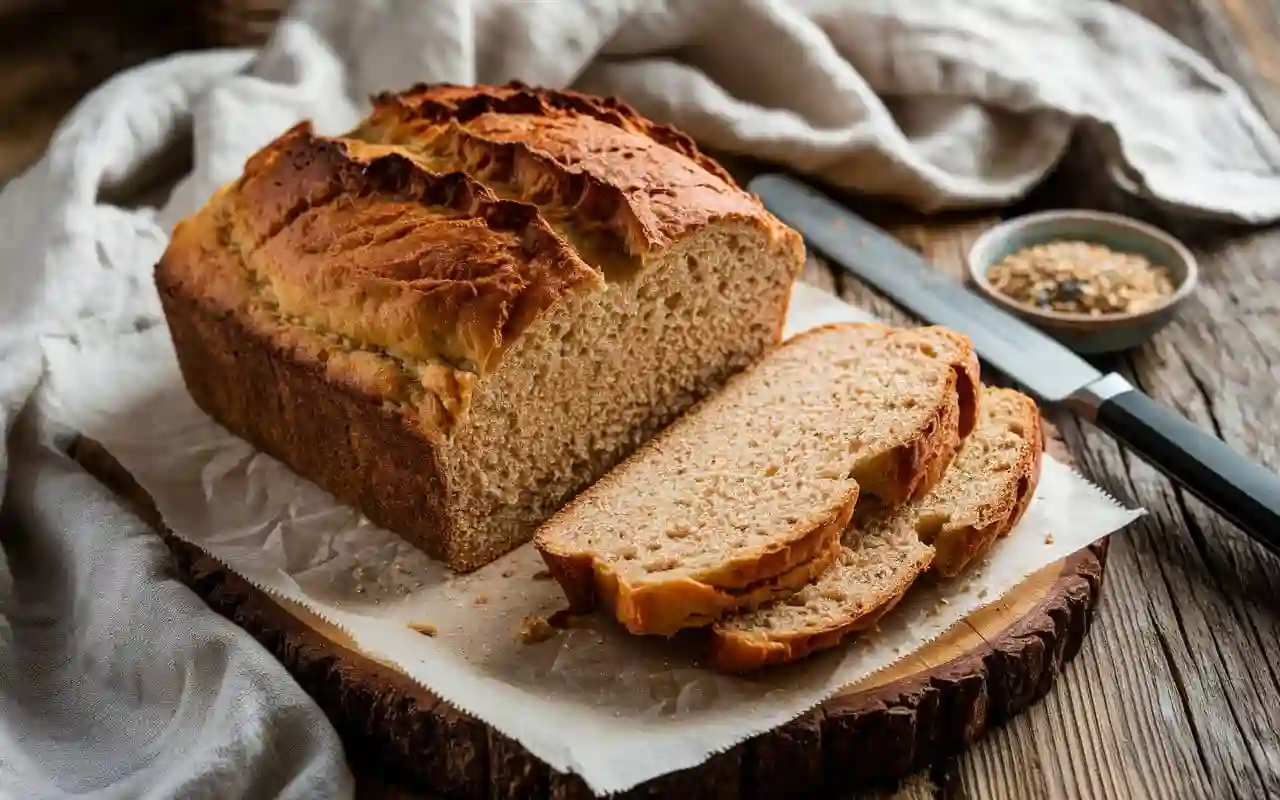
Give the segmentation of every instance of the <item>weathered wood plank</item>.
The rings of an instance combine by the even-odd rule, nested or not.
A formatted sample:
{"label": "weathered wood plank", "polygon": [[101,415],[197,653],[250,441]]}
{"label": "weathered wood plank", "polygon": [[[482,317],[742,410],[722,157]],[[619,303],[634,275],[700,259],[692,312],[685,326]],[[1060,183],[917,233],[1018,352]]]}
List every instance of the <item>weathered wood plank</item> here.
{"label": "weathered wood plank", "polygon": [[[1067,796],[1072,797],[1259,797],[1280,795],[1280,683],[1268,653],[1280,652],[1280,619],[1272,599],[1280,594],[1280,572],[1275,559],[1096,430],[1068,419],[1062,429],[1087,474],[1128,501],[1146,506],[1153,514],[1114,541],[1100,617],[1086,650],[1043,704],[992,734],[950,765],[959,797]],[[1204,285],[1187,311],[1153,343],[1126,358],[1105,360],[1102,366],[1123,368],[1146,391],[1274,469],[1280,465],[1280,439],[1272,423],[1280,364],[1280,237],[1273,231],[1245,233],[1164,218],[1140,202],[1121,195],[1097,177],[1088,148],[1077,148],[1062,170],[1021,209],[1067,205],[1108,208],[1152,219],[1192,242],[1202,262]],[[1231,0],[1170,3],[1152,1],[1135,4],[1240,80],[1274,123],[1280,116],[1274,61],[1277,38],[1268,32],[1269,51],[1238,31],[1259,19],[1274,29],[1276,16],[1265,1]],[[891,319],[902,319],[871,293],[840,277],[841,294]],[[960,265],[946,237],[933,245],[927,232],[921,249],[953,275]]]}
{"label": "weathered wood plank", "polygon": [[1150,550],[1153,539],[1174,540],[1182,536],[1174,519],[1157,505],[1159,500],[1127,478],[1128,464],[1113,441],[1092,431],[1084,433],[1079,423],[1064,420],[1062,430],[1085,472],[1101,479],[1124,503],[1142,502],[1154,515],[1113,538],[1106,583],[1098,621],[1077,664],[1069,668],[1060,688],[1025,720],[1035,738],[1046,744],[1039,752],[1051,785],[1062,786],[1071,797],[1222,797],[1222,789],[1212,787],[1185,699],[1187,682],[1171,649],[1185,652],[1187,644],[1165,618],[1177,599],[1161,576],[1164,565]]}
{"label": "weathered wood plank", "polygon": [[[1086,653],[1070,669],[1058,692],[1016,725],[1030,725],[1057,743],[1048,752],[1050,772],[1070,796],[1277,796],[1280,792],[1280,685],[1271,654],[1280,652],[1280,614],[1273,599],[1280,590],[1280,563],[1238,531],[1091,427],[1069,422],[1062,431],[1092,477],[1128,500],[1146,506],[1153,514],[1113,542],[1105,598]],[[1111,209],[1147,218],[1189,241],[1201,262],[1203,284],[1183,314],[1148,346],[1102,365],[1123,370],[1151,395],[1273,469],[1280,467],[1280,435],[1273,423],[1280,366],[1280,232],[1233,229],[1168,218],[1104,183],[1088,146],[1077,146],[1058,172],[1018,210],[1067,205]],[[1280,121],[1280,84],[1272,67],[1280,40],[1274,0],[1132,0],[1126,2],[1220,65],[1243,85],[1274,124]]]}

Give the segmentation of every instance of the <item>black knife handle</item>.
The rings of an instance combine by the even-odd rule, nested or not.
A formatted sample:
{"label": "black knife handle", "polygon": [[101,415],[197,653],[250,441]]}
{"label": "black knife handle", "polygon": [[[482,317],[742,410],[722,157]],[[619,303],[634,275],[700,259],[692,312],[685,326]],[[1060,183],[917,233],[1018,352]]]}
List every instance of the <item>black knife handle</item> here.
{"label": "black knife handle", "polygon": [[1216,437],[1203,431],[1180,415],[1158,404],[1139,390],[1128,389],[1107,399],[1098,406],[1096,423],[1130,447],[1155,467],[1232,521],[1274,553],[1280,556],[1280,477],[1238,453]]}

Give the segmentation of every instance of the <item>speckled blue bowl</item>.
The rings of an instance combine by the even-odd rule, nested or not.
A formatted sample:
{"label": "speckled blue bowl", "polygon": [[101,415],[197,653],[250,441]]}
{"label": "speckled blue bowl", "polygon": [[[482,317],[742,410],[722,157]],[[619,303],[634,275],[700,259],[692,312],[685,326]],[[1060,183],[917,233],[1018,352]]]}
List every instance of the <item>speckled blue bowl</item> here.
{"label": "speckled blue bowl", "polygon": [[[1172,319],[1178,307],[1193,292],[1198,280],[1198,269],[1194,256],[1181,242],[1163,231],[1134,219],[1109,213],[1078,210],[1065,210],[1038,213],[1010,219],[990,229],[975,242],[967,256],[972,285],[987,299],[1048,333],[1077,352],[1088,354],[1120,351],[1140,345]],[[1118,251],[1142,255],[1154,264],[1167,267],[1176,289],[1161,305],[1140,312],[1094,316],[1025,306],[996,291],[987,278],[989,269],[1010,254],[1028,247],[1063,240],[1087,241]]]}

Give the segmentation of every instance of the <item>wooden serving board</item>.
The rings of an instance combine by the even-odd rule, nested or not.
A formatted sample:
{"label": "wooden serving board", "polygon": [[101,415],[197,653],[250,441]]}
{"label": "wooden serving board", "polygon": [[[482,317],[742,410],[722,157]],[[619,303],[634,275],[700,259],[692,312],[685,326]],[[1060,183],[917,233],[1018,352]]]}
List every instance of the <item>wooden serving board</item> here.
{"label": "wooden serving board", "polygon": [[[1104,541],[1039,571],[1001,601],[968,617],[964,624],[901,663],[866,680],[791,723],[750,740],[700,766],[655,779],[626,794],[637,797],[781,798],[830,793],[895,780],[964,749],[991,726],[1009,718],[1048,693],[1063,664],[1079,652],[1100,592],[1106,550]],[[159,531],[172,551],[180,577],[215,609],[247,630],[276,655],[327,714],[341,736],[363,795],[384,797],[591,798],[581,779],[553,771],[516,743],[430,694],[393,668],[355,652],[346,636],[297,605],[271,599],[195,547],[165,530],[149,496],[100,444],[82,437],[73,448],[73,457],[126,500]],[[1050,431],[1050,450],[1063,457]]]}

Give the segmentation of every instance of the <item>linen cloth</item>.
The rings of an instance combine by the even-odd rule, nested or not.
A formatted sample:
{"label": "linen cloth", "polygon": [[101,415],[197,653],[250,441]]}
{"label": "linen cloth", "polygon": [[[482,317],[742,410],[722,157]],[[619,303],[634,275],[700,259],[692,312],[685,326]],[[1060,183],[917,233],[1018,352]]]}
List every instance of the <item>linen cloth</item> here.
{"label": "linen cloth", "polygon": [[[61,126],[42,161],[0,193],[0,374],[0,478],[6,478],[0,522],[0,797],[187,797],[348,796],[353,784],[332,727],[269,654],[175,581],[158,538],[58,450],[66,435],[41,402],[42,341],[163,325],[149,275],[174,223],[241,170],[244,158],[294,122],[310,117],[322,133],[339,133],[363,114],[369,94],[422,81],[530,83],[620,94],[647,115],[675,124],[710,146],[771,160],[846,189],[899,199],[925,211],[1005,204],[1023,195],[1054,166],[1075,129],[1096,137],[1106,157],[1096,168],[1124,188],[1172,211],[1256,224],[1280,217],[1280,142],[1240,89],[1200,57],[1140,18],[1101,0],[1049,4],[1039,0],[792,2],[761,0],[498,0],[442,3],[313,1],[299,4],[265,49],[180,55],[118,75],[82,102]],[[122,199],[161,153],[188,150],[194,168],[153,206],[126,205]]]}

